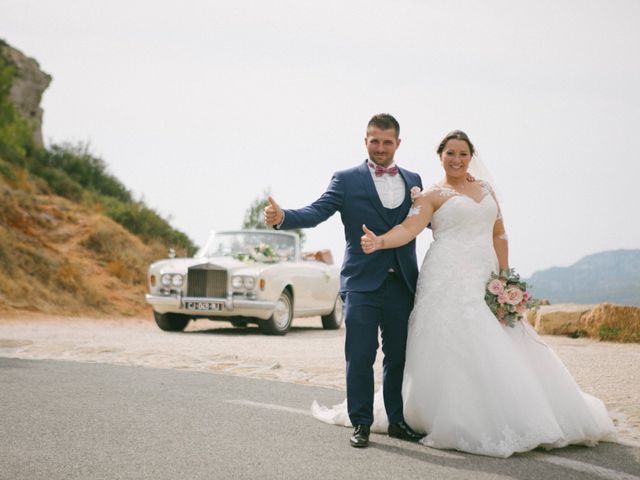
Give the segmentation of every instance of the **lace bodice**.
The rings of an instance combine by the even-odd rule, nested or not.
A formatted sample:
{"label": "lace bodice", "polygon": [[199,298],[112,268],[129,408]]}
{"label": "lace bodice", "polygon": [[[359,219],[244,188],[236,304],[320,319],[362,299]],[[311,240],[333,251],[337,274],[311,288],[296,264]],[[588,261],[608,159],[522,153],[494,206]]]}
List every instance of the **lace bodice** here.
{"label": "lace bodice", "polygon": [[483,197],[477,201],[448,187],[437,185],[433,185],[423,193],[426,194],[434,191],[447,198],[441,206],[433,214],[431,222],[434,240],[443,240],[448,238],[452,241],[466,243],[473,242],[492,243],[493,226],[498,217],[499,211],[497,204],[494,199],[489,183],[482,182]]}

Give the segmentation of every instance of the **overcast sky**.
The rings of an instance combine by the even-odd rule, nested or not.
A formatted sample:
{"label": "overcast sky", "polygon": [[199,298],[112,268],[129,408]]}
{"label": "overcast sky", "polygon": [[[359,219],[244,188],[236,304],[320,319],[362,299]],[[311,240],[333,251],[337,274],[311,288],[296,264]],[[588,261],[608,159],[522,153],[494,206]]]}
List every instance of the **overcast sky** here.
{"label": "overcast sky", "polygon": [[[44,97],[44,136],[47,143],[90,142],[92,152],[106,161],[110,169],[138,198],[142,198],[202,246],[210,230],[237,229],[250,202],[269,186],[282,207],[300,208],[324,192],[334,171],[353,166],[367,158],[363,141],[367,120],[378,112],[390,112],[400,121],[402,144],[396,155],[397,164],[421,174],[425,187],[443,177],[435,150],[442,136],[452,129],[466,130],[495,178],[510,239],[510,263],[526,276],[540,269],[571,264],[587,254],[618,248],[640,248],[639,182],[640,178],[640,2],[633,0],[438,1],[282,0],[189,1],[143,0],[80,1],[0,0],[0,37],[36,60],[54,79]],[[307,249],[330,248],[341,262],[344,244],[341,222],[337,216],[308,233]],[[429,231],[417,239],[420,259],[432,241]]]}

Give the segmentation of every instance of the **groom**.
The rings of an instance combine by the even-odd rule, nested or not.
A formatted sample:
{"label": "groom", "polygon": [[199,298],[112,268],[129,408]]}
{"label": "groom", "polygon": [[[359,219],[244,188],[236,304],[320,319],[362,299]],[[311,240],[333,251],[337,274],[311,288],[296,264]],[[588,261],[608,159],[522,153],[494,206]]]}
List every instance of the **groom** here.
{"label": "groom", "polygon": [[367,126],[365,142],[369,158],[355,167],[335,173],[326,192],[310,205],[296,210],[282,210],[271,196],[264,212],[265,223],[279,229],[292,229],[313,227],[326,220],[336,212],[340,212],[346,240],[346,248],[341,274],[341,295],[344,302],[346,331],[345,348],[348,415],[355,430],[349,441],[353,447],[368,447],[370,429],[373,419],[374,380],[373,367],[378,346],[378,328],[381,332],[383,354],[383,391],[385,408],[389,421],[388,434],[393,437],[417,442],[422,436],[411,429],[404,421],[401,394],[409,313],[412,309],[418,272],[414,240],[401,248],[378,251],[366,256],[360,246],[363,222],[375,233],[384,233],[404,220],[411,206],[410,189],[415,186],[423,188],[418,174],[397,167],[394,163],[394,154],[400,144],[398,121],[389,114],[379,114],[372,117]]}

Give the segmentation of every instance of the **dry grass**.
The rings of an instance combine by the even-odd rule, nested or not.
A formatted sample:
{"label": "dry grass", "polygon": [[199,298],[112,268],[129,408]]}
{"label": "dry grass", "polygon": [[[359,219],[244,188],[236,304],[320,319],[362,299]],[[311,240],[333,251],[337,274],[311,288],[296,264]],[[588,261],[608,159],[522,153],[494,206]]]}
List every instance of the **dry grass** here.
{"label": "dry grass", "polygon": [[115,314],[132,315],[146,314],[148,307],[144,301],[147,265],[165,255],[166,248],[158,243],[145,244],[118,224],[90,208],[79,205],[57,196],[42,194],[42,189],[26,175],[17,170],[14,181],[0,175],[0,311],[10,312],[27,311],[55,314],[90,315],[95,316]]}
{"label": "dry grass", "polygon": [[137,259],[132,259],[128,262],[123,260],[118,259],[110,262],[106,265],[106,270],[124,283],[131,285],[143,285],[146,280],[146,267]]}

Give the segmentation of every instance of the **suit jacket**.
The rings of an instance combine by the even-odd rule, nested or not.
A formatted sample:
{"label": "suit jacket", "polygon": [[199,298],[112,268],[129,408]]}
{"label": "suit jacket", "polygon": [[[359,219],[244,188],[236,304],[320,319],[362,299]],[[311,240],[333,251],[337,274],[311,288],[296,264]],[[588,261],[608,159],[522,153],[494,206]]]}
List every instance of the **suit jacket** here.
{"label": "suit jacket", "polygon": [[410,290],[414,293],[418,273],[414,239],[402,248],[380,250],[368,255],[363,252],[359,241],[363,233],[361,224],[366,224],[370,230],[379,235],[386,232],[403,221],[407,215],[411,206],[410,189],[415,186],[422,188],[421,178],[418,174],[399,168],[399,172],[405,183],[405,198],[401,206],[395,210],[384,209],[374,184],[366,161],[358,166],[335,173],[325,193],[313,203],[300,209],[284,209],[285,217],[280,229],[311,228],[326,220],[336,212],[340,212],[345,234],[346,246],[340,281],[341,291],[353,291],[364,292],[376,290],[385,279],[390,268],[397,269]]}

